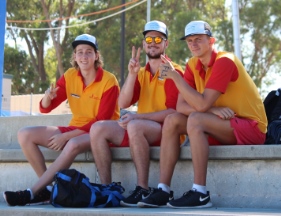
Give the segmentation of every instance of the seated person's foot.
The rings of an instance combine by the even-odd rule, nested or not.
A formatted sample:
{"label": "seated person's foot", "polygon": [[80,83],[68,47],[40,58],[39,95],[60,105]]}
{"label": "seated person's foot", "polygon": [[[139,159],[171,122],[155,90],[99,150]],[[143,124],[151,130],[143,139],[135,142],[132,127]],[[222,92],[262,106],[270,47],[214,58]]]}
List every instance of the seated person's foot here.
{"label": "seated person's foot", "polygon": [[206,193],[208,194],[201,193],[195,190],[191,190],[185,193],[184,193],[182,197],[178,199],[173,200],[168,203],[167,206],[174,208],[203,208],[212,207],[212,204],[210,198],[209,192]]}
{"label": "seated person's foot", "polygon": [[155,188],[154,188],[149,196],[146,198],[137,203],[137,206],[140,207],[157,207],[166,206],[167,203],[171,200],[173,200],[173,191],[172,191],[169,193],[166,192],[162,190],[162,188],[157,189]]}
{"label": "seated person's foot", "polygon": [[31,197],[30,191],[29,190],[25,190],[23,191],[18,191],[14,192],[10,191],[5,191],[3,194],[3,196],[8,205],[13,206],[24,206],[29,203],[30,203]]}
{"label": "seated person's foot", "polygon": [[136,207],[138,202],[146,197],[150,194],[150,188],[149,190],[145,189],[140,186],[136,186],[136,187],[127,198],[126,198],[119,202],[121,206],[130,207]]}
{"label": "seated person's foot", "polygon": [[45,188],[38,192],[34,197],[34,198],[27,204],[32,205],[49,204],[50,203],[51,193],[46,187]]}
{"label": "seated person's foot", "polygon": [[14,192],[10,191],[5,191],[3,194],[3,196],[8,205],[12,206],[16,206],[35,205],[43,204],[45,203],[49,203],[51,195],[51,193],[47,188],[43,188],[31,201],[31,195],[29,190],[19,191]]}

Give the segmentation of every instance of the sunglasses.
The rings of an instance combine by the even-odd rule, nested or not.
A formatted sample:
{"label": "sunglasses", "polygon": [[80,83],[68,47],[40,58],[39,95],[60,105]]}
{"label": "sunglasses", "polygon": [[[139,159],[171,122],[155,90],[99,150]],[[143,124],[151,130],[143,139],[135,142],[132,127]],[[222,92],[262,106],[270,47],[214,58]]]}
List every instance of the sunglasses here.
{"label": "sunglasses", "polygon": [[151,44],[154,40],[155,44],[160,44],[163,40],[166,41],[166,39],[158,36],[154,37],[149,36],[145,37],[145,41],[147,44]]}

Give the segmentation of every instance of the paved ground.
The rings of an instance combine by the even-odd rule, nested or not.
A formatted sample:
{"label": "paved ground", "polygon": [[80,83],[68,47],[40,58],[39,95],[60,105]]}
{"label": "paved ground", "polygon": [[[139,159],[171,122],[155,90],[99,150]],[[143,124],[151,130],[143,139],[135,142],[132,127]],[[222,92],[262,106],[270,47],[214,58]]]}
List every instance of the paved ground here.
{"label": "paved ground", "polygon": [[55,208],[51,205],[28,206],[20,207],[12,207],[8,206],[4,203],[0,203],[0,216],[22,216],[26,215],[31,216],[49,216],[53,215],[60,216],[97,216],[129,216],[133,215],[140,216],[167,216],[165,215],[180,216],[186,215],[203,216],[211,215],[214,216],[240,216],[244,215],[253,216],[267,216],[265,215],[274,216],[281,216],[281,203],[280,205],[280,209],[257,209],[235,208],[219,208],[197,209],[182,209],[160,208],[125,208],[121,207],[117,208],[107,208],[99,209],[93,208],[89,209],[85,208]]}

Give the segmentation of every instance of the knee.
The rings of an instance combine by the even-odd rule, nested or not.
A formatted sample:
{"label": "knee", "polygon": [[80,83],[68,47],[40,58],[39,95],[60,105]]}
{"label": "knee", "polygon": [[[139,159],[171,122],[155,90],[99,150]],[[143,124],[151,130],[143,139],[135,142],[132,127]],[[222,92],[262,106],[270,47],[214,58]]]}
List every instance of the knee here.
{"label": "knee", "polygon": [[170,131],[172,131],[176,129],[179,125],[179,121],[180,115],[179,113],[173,113],[167,116],[166,117],[163,124],[162,131],[166,133]]}
{"label": "knee", "polygon": [[200,130],[201,126],[200,128],[201,122],[201,116],[202,116],[200,112],[193,112],[189,115],[187,123],[187,131],[189,135],[192,131],[196,130]]}
{"label": "knee", "polygon": [[129,136],[130,137],[135,135],[136,134],[141,134],[143,130],[143,128],[139,122],[138,120],[132,120],[128,123],[127,128],[127,132]]}
{"label": "knee", "polygon": [[98,137],[102,136],[103,131],[106,131],[106,129],[103,122],[98,122],[100,121],[96,122],[91,126],[90,131],[90,137],[91,141],[93,139],[95,140],[97,137],[98,135]]}
{"label": "knee", "polygon": [[64,148],[63,149],[63,153],[64,151],[65,155],[70,155],[68,156],[72,155],[75,156],[79,154],[80,152],[80,147],[79,143],[76,142],[75,139],[70,139],[66,144]]}
{"label": "knee", "polygon": [[29,140],[33,137],[30,135],[32,135],[31,131],[28,128],[24,127],[26,128],[21,128],[17,133],[18,142],[21,147],[23,147],[29,143],[31,143],[27,141]]}

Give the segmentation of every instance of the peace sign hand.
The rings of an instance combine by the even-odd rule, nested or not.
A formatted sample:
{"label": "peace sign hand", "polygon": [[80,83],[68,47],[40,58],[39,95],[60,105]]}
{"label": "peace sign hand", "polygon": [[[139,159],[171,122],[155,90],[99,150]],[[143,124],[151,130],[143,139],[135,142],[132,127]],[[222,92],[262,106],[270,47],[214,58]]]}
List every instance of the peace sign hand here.
{"label": "peace sign hand", "polygon": [[55,88],[53,83],[52,83],[50,88],[49,88],[45,91],[45,95],[48,99],[53,100],[56,96],[57,98],[57,92],[59,88],[60,87],[57,87]]}
{"label": "peace sign hand", "polygon": [[177,72],[171,62],[167,59],[166,59],[164,55],[161,55],[162,63],[161,63],[159,68],[160,72],[160,76],[163,78],[168,78],[172,79],[174,74],[177,73]]}
{"label": "peace sign hand", "polygon": [[141,48],[138,48],[137,52],[136,54],[136,49],[133,45],[132,50],[132,57],[129,62],[128,67],[129,73],[133,74],[137,74],[139,72],[140,68],[140,63],[139,59],[140,59]]}

